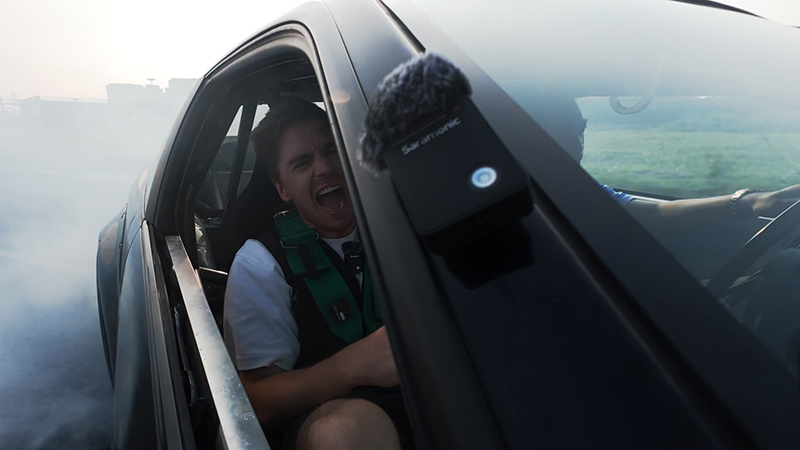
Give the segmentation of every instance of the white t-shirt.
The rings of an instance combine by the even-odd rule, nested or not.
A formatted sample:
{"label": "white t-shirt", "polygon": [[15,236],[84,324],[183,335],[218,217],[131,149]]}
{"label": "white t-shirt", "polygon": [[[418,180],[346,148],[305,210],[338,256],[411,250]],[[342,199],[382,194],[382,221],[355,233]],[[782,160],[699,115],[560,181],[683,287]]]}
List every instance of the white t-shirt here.
{"label": "white t-shirt", "polygon": [[[252,239],[247,241],[237,253],[229,273],[225,296],[223,323],[224,340],[229,353],[238,370],[250,370],[274,364],[285,370],[292,370],[300,353],[298,329],[291,307],[292,292],[277,261],[261,242]],[[342,243],[359,239],[355,229],[350,235],[339,239],[322,239],[343,258]],[[361,274],[357,274],[358,282],[362,283]]]}

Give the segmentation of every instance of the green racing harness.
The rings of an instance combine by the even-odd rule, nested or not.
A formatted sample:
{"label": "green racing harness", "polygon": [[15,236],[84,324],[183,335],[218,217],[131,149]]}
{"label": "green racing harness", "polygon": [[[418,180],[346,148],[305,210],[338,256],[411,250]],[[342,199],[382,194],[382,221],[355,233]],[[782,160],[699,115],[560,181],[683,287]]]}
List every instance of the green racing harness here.
{"label": "green racing harness", "polygon": [[328,257],[322,247],[318,233],[307,226],[300,217],[296,208],[277,213],[274,217],[275,227],[282,247],[285,252],[289,267],[293,275],[302,278],[332,333],[349,344],[362,338],[383,326],[381,314],[374,297],[374,291],[368,265],[363,263],[362,309],[358,307],[354,296],[343,277]]}

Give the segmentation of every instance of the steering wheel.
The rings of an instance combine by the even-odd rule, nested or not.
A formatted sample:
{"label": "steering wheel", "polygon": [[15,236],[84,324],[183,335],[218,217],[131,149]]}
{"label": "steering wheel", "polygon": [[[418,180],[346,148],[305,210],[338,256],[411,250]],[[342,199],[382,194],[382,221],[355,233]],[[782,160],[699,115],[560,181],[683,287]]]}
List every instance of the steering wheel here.
{"label": "steering wheel", "polygon": [[800,234],[800,199],[787,208],[779,215],[752,236],[709,280],[705,287],[717,298],[722,299],[728,289],[741,274],[761,257],[776,246],[781,245],[786,249]]}

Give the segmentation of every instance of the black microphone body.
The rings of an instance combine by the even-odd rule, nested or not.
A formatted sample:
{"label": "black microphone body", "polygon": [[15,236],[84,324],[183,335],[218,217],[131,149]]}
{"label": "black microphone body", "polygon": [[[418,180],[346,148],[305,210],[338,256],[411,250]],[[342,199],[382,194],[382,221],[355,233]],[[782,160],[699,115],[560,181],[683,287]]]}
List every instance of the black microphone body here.
{"label": "black microphone body", "polygon": [[415,231],[425,239],[434,251],[445,252],[458,248],[510,222],[518,220],[531,212],[533,205],[528,176],[522,170],[469,98],[471,87],[465,75],[454,65],[442,57],[434,54],[428,54],[401,65],[383,80],[367,115],[359,155],[362,165],[376,174],[388,170]]}

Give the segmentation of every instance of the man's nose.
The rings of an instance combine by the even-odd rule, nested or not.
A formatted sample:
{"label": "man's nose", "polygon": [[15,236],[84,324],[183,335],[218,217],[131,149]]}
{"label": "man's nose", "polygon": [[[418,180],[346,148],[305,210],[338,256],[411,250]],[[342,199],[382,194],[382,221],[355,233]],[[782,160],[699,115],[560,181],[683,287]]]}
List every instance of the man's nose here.
{"label": "man's nose", "polygon": [[331,158],[326,156],[322,152],[318,151],[319,152],[315,152],[314,163],[314,170],[316,176],[323,176],[335,171],[336,169],[335,161]]}

